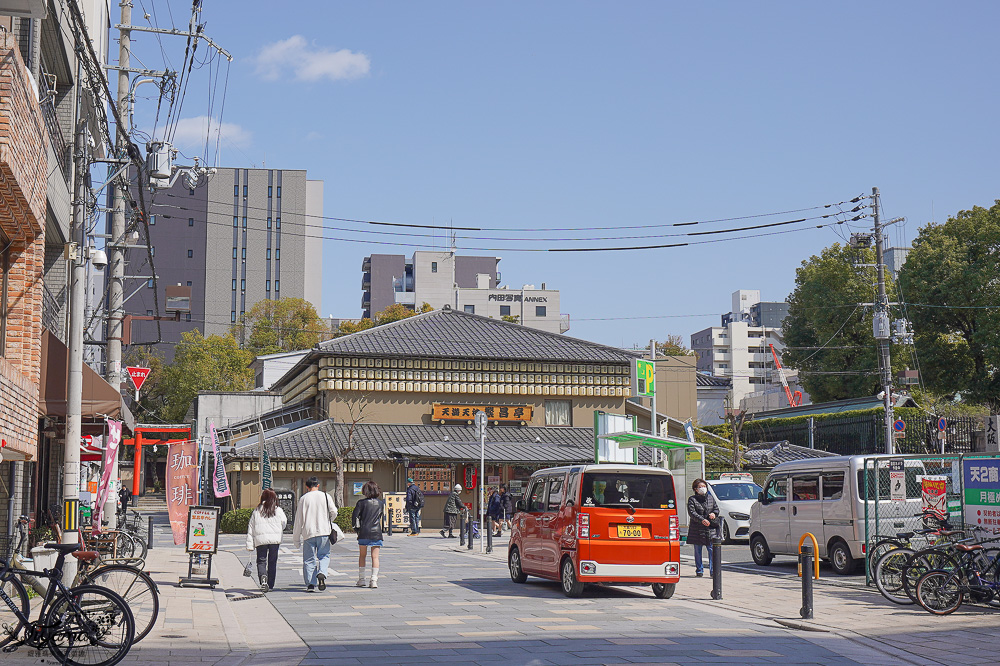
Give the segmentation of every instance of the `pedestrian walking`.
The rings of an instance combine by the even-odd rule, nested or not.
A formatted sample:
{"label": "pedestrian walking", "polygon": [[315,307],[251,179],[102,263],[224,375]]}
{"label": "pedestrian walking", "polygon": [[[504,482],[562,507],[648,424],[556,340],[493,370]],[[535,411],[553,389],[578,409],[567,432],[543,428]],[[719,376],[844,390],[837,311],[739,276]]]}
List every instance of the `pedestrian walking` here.
{"label": "pedestrian walking", "polygon": [[409,518],[410,528],[409,536],[414,536],[420,534],[420,513],[425,503],[424,495],[419,486],[417,486],[412,478],[407,478],[407,485],[405,507]]}
{"label": "pedestrian walking", "polygon": [[494,532],[494,536],[498,537],[502,535],[502,528],[503,514],[502,501],[499,493],[495,488],[490,491],[487,507],[487,516],[491,522],[491,528]]}
{"label": "pedestrian walking", "polygon": [[312,476],[306,480],[305,485],[307,490],[299,499],[295,516],[293,532],[293,540],[295,548],[302,548],[303,566],[303,577],[308,592],[313,592],[317,587],[321,591],[326,589],[326,575],[329,564],[330,543],[329,537],[338,513],[337,506],[327,493],[320,491],[318,477]]}
{"label": "pedestrian walking", "polygon": [[248,525],[246,547],[248,551],[256,551],[256,561],[258,577],[261,589],[264,593],[275,588],[277,557],[284,530],[287,524],[287,516],[278,504],[276,493],[268,488],[261,492],[259,503],[252,513]]}
{"label": "pedestrian walking", "polygon": [[512,495],[508,491],[507,486],[502,484],[500,487],[500,497],[502,512],[502,522],[503,528],[510,529],[510,522],[513,515],[514,504]]}
{"label": "pedestrian walking", "polygon": [[453,530],[458,522],[458,514],[466,508],[461,498],[461,492],[463,488],[461,484],[456,484],[453,489],[446,502],[444,510],[445,528],[439,531],[442,537],[446,537],[445,530],[448,531],[447,538],[454,538]]}
{"label": "pedestrian walking", "polygon": [[354,529],[358,537],[359,551],[359,576],[356,587],[366,587],[365,573],[366,569],[367,551],[371,548],[372,575],[366,586],[373,588],[378,588],[379,560],[380,550],[383,544],[382,533],[383,503],[379,486],[373,481],[367,481],[362,488],[364,498],[357,502],[352,515]]}
{"label": "pedestrian walking", "polygon": [[720,510],[714,498],[708,492],[707,482],[700,478],[694,481],[692,485],[694,493],[687,501],[687,508],[690,520],[687,538],[688,544],[693,545],[695,558],[696,576],[703,576],[702,546],[707,547],[710,576],[714,568],[712,543],[712,539],[718,534]]}

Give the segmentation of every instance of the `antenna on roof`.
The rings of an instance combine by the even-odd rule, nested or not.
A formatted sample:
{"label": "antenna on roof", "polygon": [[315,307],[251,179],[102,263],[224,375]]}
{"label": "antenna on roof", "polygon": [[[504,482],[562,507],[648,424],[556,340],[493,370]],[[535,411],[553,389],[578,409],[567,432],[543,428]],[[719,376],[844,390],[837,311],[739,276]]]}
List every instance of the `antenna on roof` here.
{"label": "antenna on roof", "polygon": [[453,225],[453,219],[450,219],[449,224],[451,240],[451,253],[456,253],[457,249],[457,242],[456,244],[457,237],[455,231],[452,229]]}

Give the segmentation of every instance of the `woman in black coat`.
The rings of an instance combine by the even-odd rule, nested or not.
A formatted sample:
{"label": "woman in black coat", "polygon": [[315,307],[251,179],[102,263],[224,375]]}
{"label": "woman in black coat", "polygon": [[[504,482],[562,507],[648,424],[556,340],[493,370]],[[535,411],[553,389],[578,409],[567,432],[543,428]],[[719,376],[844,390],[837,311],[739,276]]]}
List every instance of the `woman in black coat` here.
{"label": "woman in black coat", "polygon": [[709,574],[713,571],[712,539],[717,536],[720,523],[720,510],[713,496],[708,493],[707,481],[700,478],[693,482],[692,487],[694,494],[688,499],[687,508],[690,520],[687,538],[687,543],[694,546],[696,576],[703,576],[702,546],[707,547],[709,564]]}

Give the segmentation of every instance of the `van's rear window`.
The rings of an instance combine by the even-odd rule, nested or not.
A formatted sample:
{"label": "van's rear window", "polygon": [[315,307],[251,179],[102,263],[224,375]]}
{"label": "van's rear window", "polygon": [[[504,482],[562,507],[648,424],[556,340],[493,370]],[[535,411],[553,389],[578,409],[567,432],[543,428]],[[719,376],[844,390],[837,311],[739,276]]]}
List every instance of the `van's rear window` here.
{"label": "van's rear window", "polygon": [[[918,477],[927,473],[923,467],[905,466],[904,473],[907,499],[920,499],[922,495],[922,486]],[[858,469],[858,488],[860,499],[869,499],[874,500],[876,496],[875,479],[876,475],[874,467],[870,466],[866,469]],[[878,470],[878,488],[877,497],[881,500],[889,500],[891,496],[891,483],[889,470],[883,467]],[[867,490],[865,481],[867,476]]]}
{"label": "van's rear window", "polygon": [[586,472],[583,477],[582,504],[586,507],[619,507],[624,508],[630,505],[635,508],[670,509],[676,508],[671,476],[664,474],[646,474],[623,471],[621,472]]}

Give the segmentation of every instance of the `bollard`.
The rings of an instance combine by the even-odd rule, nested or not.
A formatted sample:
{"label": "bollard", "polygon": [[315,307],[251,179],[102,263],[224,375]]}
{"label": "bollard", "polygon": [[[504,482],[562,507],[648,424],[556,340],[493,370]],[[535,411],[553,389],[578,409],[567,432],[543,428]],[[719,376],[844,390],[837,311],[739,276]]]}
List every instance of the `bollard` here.
{"label": "bollard", "polygon": [[468,513],[467,524],[468,533],[467,536],[467,549],[472,551],[473,545],[473,521],[471,511]]}
{"label": "bollard", "polygon": [[147,536],[147,549],[153,549],[153,517],[148,515]]}
{"label": "bollard", "polygon": [[722,541],[719,537],[713,537],[711,546],[713,587],[711,594],[712,600],[720,600],[723,598],[722,591]]}
{"label": "bollard", "polygon": [[800,556],[800,561],[803,572],[802,579],[802,606],[800,610],[800,616],[805,619],[813,619],[813,578],[812,574],[813,568],[813,549],[811,545],[803,544],[801,548]]}
{"label": "bollard", "polygon": [[[457,526],[460,533],[459,537],[460,539],[460,547],[465,545],[465,538],[466,534],[465,527],[461,514],[451,514],[455,516],[453,520],[457,522]],[[454,525],[451,527],[455,527]]]}
{"label": "bollard", "polygon": [[492,553],[493,534],[492,526],[488,526],[486,530],[486,553]]}

